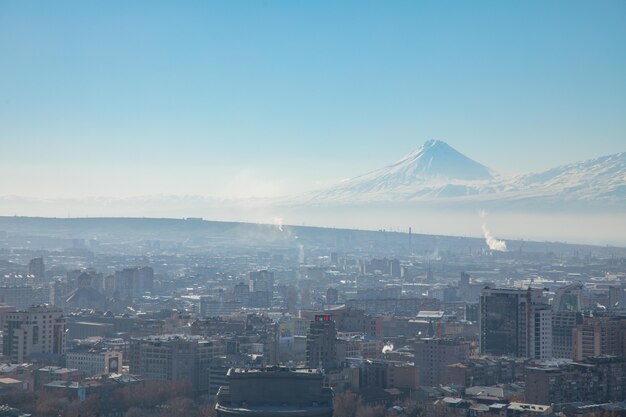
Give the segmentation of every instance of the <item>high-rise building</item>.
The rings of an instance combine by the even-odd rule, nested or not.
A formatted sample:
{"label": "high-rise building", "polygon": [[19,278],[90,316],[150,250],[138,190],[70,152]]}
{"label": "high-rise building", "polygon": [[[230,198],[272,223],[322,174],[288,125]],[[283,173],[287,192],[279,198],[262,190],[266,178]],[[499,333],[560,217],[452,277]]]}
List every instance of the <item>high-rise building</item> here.
{"label": "high-rise building", "polygon": [[200,316],[204,318],[222,317],[227,316],[240,311],[242,307],[242,303],[235,300],[230,301],[209,296],[203,296],[200,300]]}
{"label": "high-rise building", "polygon": [[574,311],[559,311],[553,312],[552,323],[552,340],[553,356],[556,358],[573,358],[573,333],[574,329],[577,325],[582,324],[583,318],[582,313]]}
{"label": "high-rise building", "polygon": [[343,360],[340,349],[338,349],[339,342],[337,338],[337,333],[334,320],[330,315],[316,315],[313,321],[310,322],[309,331],[307,335],[306,358],[307,367],[313,368],[332,369],[338,367]]}
{"label": "high-rise building", "polygon": [[400,278],[401,276],[401,265],[399,260],[397,259],[393,259],[389,261],[389,271],[391,276],[395,278]]}
{"label": "high-rise building", "polygon": [[503,355],[544,359],[552,357],[552,310],[542,297],[544,291],[540,289],[519,290],[515,289],[494,289],[486,288],[481,292],[480,303],[480,350],[481,354],[504,356]]}
{"label": "high-rise building", "polygon": [[123,270],[115,272],[114,286],[116,295],[119,299],[127,301],[132,301],[141,297],[147,292],[152,292],[153,288],[153,281],[154,273],[152,267],[135,267],[131,268],[124,268]]}
{"label": "high-rise building", "polygon": [[3,355],[10,358],[13,363],[23,363],[32,356],[61,355],[65,352],[65,336],[66,322],[62,309],[47,305],[31,306],[26,311],[10,312],[5,314],[3,345]]}
{"label": "high-rise building", "polygon": [[331,252],[330,255],[330,261],[331,265],[335,265],[335,266],[339,264],[339,257],[337,252]]}
{"label": "high-rise building", "polygon": [[324,376],[318,369],[291,369],[279,367],[271,367],[260,369],[251,369],[231,368],[227,374],[228,386],[222,386],[217,396],[216,412],[218,417],[246,417],[250,416],[261,417],[279,416],[286,417],[331,417],[333,413],[333,397],[331,388],[324,387]]}
{"label": "high-rise building", "polygon": [[447,367],[452,364],[464,361],[469,357],[470,351],[470,347],[468,343],[460,339],[448,338],[438,338],[423,338],[417,339],[414,345],[414,351],[415,363],[419,370],[420,384],[427,386],[436,386],[446,383]]}
{"label": "high-rise building", "polygon": [[[106,302],[105,298],[100,291],[102,287],[102,274],[99,274],[94,271],[86,271],[79,274],[75,281],[77,288],[68,294],[66,295],[63,306],[67,309],[78,308],[89,308],[101,310],[104,310]],[[96,289],[98,286],[97,282],[94,286],[94,280],[96,280],[100,278],[99,284],[100,289]]]}
{"label": "high-rise building", "polygon": [[335,288],[328,288],[326,292],[326,303],[329,304],[336,304],[338,301],[338,290]]}
{"label": "high-rise building", "polygon": [[248,302],[250,307],[263,308],[270,308],[272,302],[274,290],[274,273],[266,270],[262,270],[258,271],[252,271],[249,275],[249,298]]}
{"label": "high-rise building", "polygon": [[266,270],[262,270],[258,271],[251,271],[249,274],[249,288],[250,292],[260,291],[264,291],[273,292],[274,284],[274,273],[270,271]]}
{"label": "high-rise building", "polygon": [[622,310],[626,309],[626,284],[620,284],[622,285],[610,286],[609,289],[609,309]]}
{"label": "high-rise building", "polygon": [[583,290],[583,284],[574,284],[559,288],[556,290],[553,304],[553,310],[556,312],[569,311],[578,312],[582,310],[583,304],[582,294]]}
{"label": "high-rise building", "polygon": [[35,279],[40,281],[45,279],[45,267],[44,263],[43,258],[35,258],[30,260],[28,268],[29,275],[33,275]]}
{"label": "high-rise building", "polygon": [[573,359],[578,361],[590,357],[601,355],[612,355],[624,358],[626,359],[626,315],[622,315],[614,313],[608,313],[604,314],[596,313],[592,316],[584,316],[582,324],[577,324],[573,331]]}
{"label": "high-rise building", "polygon": [[0,286],[0,302],[15,306],[18,311],[28,309],[30,306],[35,305],[47,304],[52,302],[51,289],[49,286],[41,286],[36,288],[28,285],[21,285],[17,286]]}
{"label": "high-rise building", "polygon": [[95,269],[90,268],[82,270],[81,269],[71,270],[67,272],[67,280],[70,285],[74,288],[85,286],[85,282],[89,286],[93,288],[98,291],[102,291],[104,287],[103,274],[98,272]]}
{"label": "high-rise building", "polygon": [[186,380],[190,382],[195,395],[210,394],[210,377],[213,358],[225,352],[221,343],[198,336],[170,335],[162,336],[152,336],[144,338],[132,338],[130,344],[129,361],[130,373],[140,375],[147,379],[156,380]]}
{"label": "high-rise building", "polygon": [[136,292],[139,297],[146,293],[153,293],[154,271],[152,267],[145,266],[138,268],[138,282],[136,286]]}

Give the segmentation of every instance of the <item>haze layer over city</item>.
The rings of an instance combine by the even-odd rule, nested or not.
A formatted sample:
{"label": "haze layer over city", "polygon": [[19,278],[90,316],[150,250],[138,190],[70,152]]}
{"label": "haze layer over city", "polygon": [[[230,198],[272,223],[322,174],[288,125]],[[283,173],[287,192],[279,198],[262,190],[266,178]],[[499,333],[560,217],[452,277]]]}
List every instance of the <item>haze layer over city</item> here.
{"label": "haze layer over city", "polygon": [[[590,3],[471,4],[326,2],[310,4],[275,2],[242,5],[220,2],[177,4],[77,4],[63,1],[50,4],[2,2],[0,48],[3,55],[0,112],[1,161],[0,215],[71,217],[200,217],[217,220],[409,231],[408,227],[427,233],[478,237],[483,234],[480,213],[486,212],[493,232],[503,237],[601,244],[625,244],[624,162],[626,117],[624,5],[620,2]],[[404,171],[371,180],[369,189],[349,180],[393,164],[406,155],[414,155],[435,139],[484,167],[489,174],[473,178],[473,162],[451,158],[449,150],[435,147],[420,161],[407,161]]]}
{"label": "haze layer over city", "polygon": [[88,2],[0,0],[0,416],[185,417],[610,417],[626,414],[626,5],[624,1],[435,2],[277,1]]}

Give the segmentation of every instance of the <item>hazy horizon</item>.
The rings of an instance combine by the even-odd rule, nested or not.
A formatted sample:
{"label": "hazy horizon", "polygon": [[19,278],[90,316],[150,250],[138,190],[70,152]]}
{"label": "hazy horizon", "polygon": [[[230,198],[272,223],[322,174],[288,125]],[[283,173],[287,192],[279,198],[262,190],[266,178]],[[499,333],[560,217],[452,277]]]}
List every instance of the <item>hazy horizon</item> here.
{"label": "hazy horizon", "polygon": [[567,198],[548,206],[520,204],[512,197],[508,207],[477,202],[453,210],[404,205],[379,211],[371,207],[336,210],[332,207],[293,208],[283,200],[270,204],[268,199],[327,188],[397,161],[430,139],[443,140],[464,155],[503,175],[538,172],[626,150],[626,3],[573,1],[506,3],[480,2],[388,2],[383,4],[355,2],[186,2],[182,3],[128,2],[86,3],[62,0],[57,2],[5,1],[0,6],[0,141],[0,215],[77,216],[119,215],[209,218],[269,222],[278,217],[290,222],[373,229],[423,227],[433,233],[481,234],[480,209],[493,213],[494,233],[501,236],[625,243],[626,225],[621,216],[626,175],[621,186],[614,180],[610,193],[611,208],[596,199],[600,192],[584,197],[599,209],[582,213],[577,222]]}

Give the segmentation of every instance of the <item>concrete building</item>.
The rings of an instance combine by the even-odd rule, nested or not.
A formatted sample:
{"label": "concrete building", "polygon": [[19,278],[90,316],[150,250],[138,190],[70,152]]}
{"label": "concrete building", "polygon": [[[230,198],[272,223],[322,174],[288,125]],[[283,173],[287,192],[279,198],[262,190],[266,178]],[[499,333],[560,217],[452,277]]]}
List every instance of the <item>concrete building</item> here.
{"label": "concrete building", "polygon": [[509,383],[522,380],[524,376],[525,360],[519,359],[486,357],[482,358],[469,359],[462,362],[452,364],[447,366],[446,375],[444,378],[445,384],[452,384],[464,387],[481,386],[493,386],[498,384]]}
{"label": "concrete building", "polygon": [[261,417],[331,417],[333,413],[332,389],[323,387],[324,379],[323,373],[315,369],[291,369],[279,367],[260,369],[250,369],[232,368],[228,373],[228,386],[221,387],[217,397],[216,411],[218,417],[246,417],[250,416]]}
{"label": "concrete building", "polygon": [[556,290],[553,304],[553,310],[556,312],[562,312],[566,311],[571,312],[578,312],[582,310],[583,306],[583,284],[574,284],[559,288]]}
{"label": "concrete building", "polygon": [[94,309],[102,311],[105,309],[106,304],[106,300],[104,296],[98,288],[98,284],[93,282],[94,278],[102,277],[102,274],[98,274],[93,271],[81,272],[75,281],[77,287],[65,297],[64,308],[69,309]]}
{"label": "concrete building", "polygon": [[79,370],[66,368],[55,366],[46,366],[34,371],[34,390],[37,391],[43,388],[43,386],[53,381],[79,381],[82,376]]}
{"label": "concrete building", "polygon": [[365,360],[359,364],[359,389],[369,389],[373,388],[386,389],[396,389],[415,390],[420,386],[420,372],[419,367],[415,364],[406,362],[382,360]]}
{"label": "concrete building", "polygon": [[81,321],[74,321],[70,318],[67,324],[68,333],[68,337],[70,340],[75,339],[84,339],[95,336],[106,337],[112,336],[114,333],[114,325],[111,323],[105,323]]}
{"label": "concrete building", "polygon": [[61,309],[47,305],[29,307],[26,311],[22,311],[5,313],[5,320],[3,342],[3,354],[15,363],[22,363],[34,355],[62,355],[65,351],[65,318]]}
{"label": "concrete building", "polygon": [[43,258],[35,258],[30,261],[28,267],[28,273],[33,276],[36,280],[41,281],[45,279],[45,267],[44,263]]}
{"label": "concrete building", "polygon": [[252,271],[249,275],[249,297],[248,302],[250,307],[259,308],[267,308],[271,307],[274,291],[274,273],[266,270],[259,271]]}
{"label": "concrete building", "polygon": [[609,309],[622,310],[626,309],[626,284],[622,283],[621,285],[609,286]]}
{"label": "concrete building", "polygon": [[311,320],[309,331],[307,335],[306,362],[307,367],[312,368],[332,369],[338,367],[345,358],[345,356],[339,348],[340,344],[337,338],[337,333],[335,323],[330,315],[316,315],[313,322]]}
{"label": "concrete building", "polygon": [[352,299],[346,300],[345,306],[362,310],[367,314],[372,315],[382,315],[403,316],[408,317],[415,316],[420,310],[427,310],[431,311],[440,309],[440,304],[439,300],[432,298],[388,298],[384,299]]}
{"label": "concrete building", "polygon": [[47,304],[52,302],[50,288],[46,287],[35,287],[24,285],[18,285],[16,286],[0,286],[0,302],[12,305],[18,310],[25,310],[33,305]]}
{"label": "concrete building", "polygon": [[420,380],[421,385],[430,386],[436,386],[446,383],[445,379],[448,365],[463,361],[467,359],[470,353],[470,345],[461,339],[445,338],[440,338],[425,338],[417,339],[414,344],[414,351],[415,363],[419,370]]}
{"label": "concrete building", "polygon": [[552,310],[543,298],[543,291],[539,289],[518,290],[514,289],[494,289],[486,288],[481,291],[480,304],[480,350],[481,354],[501,356],[512,356],[545,359],[552,357]]}
{"label": "concrete building", "polygon": [[225,353],[221,343],[198,336],[170,335],[162,336],[152,336],[144,338],[132,338],[130,343],[129,364],[130,373],[140,375],[147,379],[156,380],[186,380],[190,382],[195,395],[210,394],[210,375],[213,358]]}
{"label": "concrete building", "polygon": [[573,350],[573,333],[574,329],[577,325],[582,324],[583,318],[582,313],[574,311],[559,311],[553,312],[552,321],[552,340],[553,356],[556,358],[567,358],[571,359],[574,357]]}
{"label": "concrete building", "polygon": [[601,314],[596,312],[594,316],[584,316],[582,324],[578,324],[573,330],[573,359],[579,361],[585,358],[601,355],[612,355],[626,358],[626,315],[622,315],[611,313]]}
{"label": "concrete building", "polygon": [[153,288],[153,283],[154,273],[152,267],[134,267],[130,268],[125,268],[120,271],[116,271],[114,280],[115,294],[120,300],[129,301],[133,301],[141,297],[147,292],[152,292]]}
{"label": "concrete building", "polygon": [[12,305],[11,305],[0,303],[0,329],[4,329],[5,317],[6,313],[12,313],[17,311],[16,307]]}
{"label": "concrete building", "polygon": [[361,334],[338,333],[338,339],[342,342],[346,357],[353,358],[378,359],[382,357],[382,350],[384,346],[384,340]]}
{"label": "concrete building", "polygon": [[342,332],[352,332],[370,334],[369,322],[369,318],[363,310],[342,306],[340,307],[328,309],[324,311],[324,315],[330,315],[335,323],[337,331]]}
{"label": "concrete building", "polygon": [[122,353],[117,351],[96,349],[80,349],[80,348],[66,352],[66,367],[77,369],[86,377],[103,374],[121,373],[123,360]]}
{"label": "concrete building", "polygon": [[526,388],[525,397],[526,401],[539,404],[555,404],[590,401],[597,403],[604,403],[612,401],[622,401],[626,396],[626,362],[620,358],[612,356],[589,358],[582,362],[566,362],[555,365],[536,366],[527,368],[525,374]]}
{"label": "concrete building", "polygon": [[338,290],[335,288],[328,288],[326,292],[326,303],[331,305],[333,304],[337,304],[338,300]]}
{"label": "concrete building", "polygon": [[222,317],[237,313],[242,310],[243,304],[239,301],[234,300],[230,301],[221,299],[214,297],[205,296],[200,298],[200,316],[203,318],[211,318]]}

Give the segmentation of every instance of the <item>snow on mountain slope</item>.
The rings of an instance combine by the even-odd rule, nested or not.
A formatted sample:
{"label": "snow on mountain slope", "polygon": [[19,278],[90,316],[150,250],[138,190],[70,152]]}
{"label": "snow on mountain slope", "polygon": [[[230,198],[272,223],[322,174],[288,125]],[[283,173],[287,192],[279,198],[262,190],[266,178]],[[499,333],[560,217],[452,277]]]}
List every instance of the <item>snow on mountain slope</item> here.
{"label": "snow on mountain slope", "polygon": [[521,196],[528,195],[558,196],[566,200],[593,200],[597,199],[616,200],[626,200],[626,152],[615,154],[561,166],[542,172],[517,176],[512,179],[508,183],[511,188],[517,190]]}
{"label": "snow on mountain slope", "polygon": [[626,152],[561,166],[542,172],[505,177],[466,157],[442,141],[430,140],[417,150],[391,165],[351,179],[330,188],[311,193],[305,199],[312,203],[354,203],[420,201],[479,201],[539,199],[554,201],[589,201],[626,202]]}
{"label": "snow on mountain slope", "polygon": [[[338,198],[355,198],[359,200],[367,195],[383,197],[387,199],[408,199],[415,194],[419,195],[422,191],[426,195],[434,192],[456,195],[471,192],[466,186],[478,182],[482,183],[494,179],[494,174],[490,169],[458,152],[443,141],[435,140],[429,140],[421,147],[392,164],[385,167],[351,179],[331,188],[318,193],[313,199]],[[447,189],[441,190],[437,189],[443,185],[448,185]]]}

